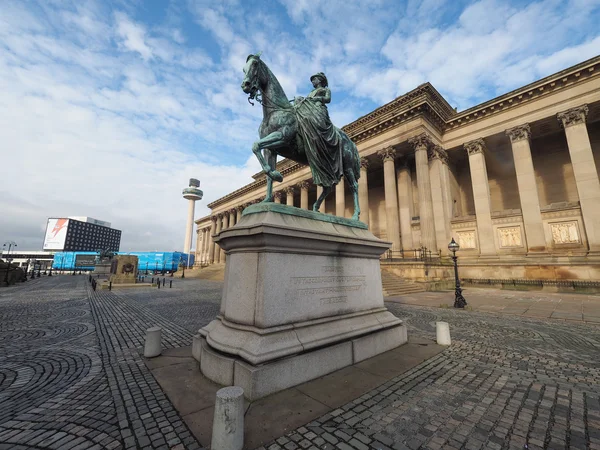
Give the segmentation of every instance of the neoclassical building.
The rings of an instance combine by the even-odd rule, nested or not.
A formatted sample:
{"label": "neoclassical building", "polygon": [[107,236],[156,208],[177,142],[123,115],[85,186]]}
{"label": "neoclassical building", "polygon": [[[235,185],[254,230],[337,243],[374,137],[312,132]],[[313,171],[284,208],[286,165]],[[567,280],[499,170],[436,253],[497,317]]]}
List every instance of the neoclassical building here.
{"label": "neoclassical building", "polygon": [[[600,56],[461,112],[455,111],[431,84],[425,83],[342,128],[357,145],[361,158],[360,198],[362,219],[376,236],[392,243],[391,262],[402,276],[417,279],[441,279],[448,276],[448,243],[454,237],[460,245],[461,275],[473,278],[559,279],[600,280]],[[209,204],[211,215],[197,220],[197,261],[206,264],[224,263],[225,254],[210,237],[240,220],[243,208],[264,198],[266,186],[265,174],[256,174],[253,182]],[[307,209],[311,207],[320,190],[311,183],[310,168],[285,159],[277,165],[285,180],[275,184],[276,201]],[[341,182],[322,208],[323,213],[351,217],[352,201],[348,187]],[[431,258],[425,264],[413,260],[423,247]]]}

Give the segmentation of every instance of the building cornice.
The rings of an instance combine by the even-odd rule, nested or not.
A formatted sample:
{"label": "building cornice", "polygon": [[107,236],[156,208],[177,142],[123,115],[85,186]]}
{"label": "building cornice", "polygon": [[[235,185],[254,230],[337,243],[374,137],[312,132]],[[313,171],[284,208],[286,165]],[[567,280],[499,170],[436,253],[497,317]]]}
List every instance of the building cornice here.
{"label": "building cornice", "polygon": [[444,131],[452,130],[505,111],[509,109],[514,108],[532,100],[563,89],[576,83],[579,83],[600,74],[600,55],[562,71],[539,80],[461,112],[456,115],[447,121]]}

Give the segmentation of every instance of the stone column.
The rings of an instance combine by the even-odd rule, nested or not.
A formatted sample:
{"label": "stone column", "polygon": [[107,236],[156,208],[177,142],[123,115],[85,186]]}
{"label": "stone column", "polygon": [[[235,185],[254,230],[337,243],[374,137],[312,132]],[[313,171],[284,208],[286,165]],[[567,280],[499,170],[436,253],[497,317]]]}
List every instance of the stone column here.
{"label": "stone column", "polygon": [[421,245],[431,251],[432,256],[438,256],[438,248],[436,239],[430,177],[428,159],[428,147],[432,142],[430,137],[425,133],[423,133],[409,140],[409,144],[413,145],[415,149],[415,158],[419,203],[419,210],[421,237]]}
{"label": "stone column", "polygon": [[343,217],[345,216],[345,182],[343,177],[336,186],[335,190],[336,206],[336,216]]}
{"label": "stone column", "polygon": [[360,159],[361,169],[360,169],[359,192],[359,201],[361,212],[360,218],[362,222],[363,222],[369,226],[369,207],[368,184],[368,170],[369,164],[368,159],[364,157]]}
{"label": "stone column", "polygon": [[204,244],[204,237],[203,230],[199,228],[198,227],[196,232],[197,236],[196,243],[195,255],[195,259],[194,266],[200,265],[201,261],[202,253],[202,248]]}
{"label": "stone column", "polygon": [[237,218],[236,217],[237,213],[237,209],[235,208],[233,208],[229,210],[229,227],[233,227],[237,222]]}
{"label": "stone column", "polygon": [[411,223],[413,214],[412,207],[412,181],[408,158],[404,158],[397,175],[398,185],[398,197],[399,209],[400,229],[402,246],[404,250],[410,250],[414,248]]}
{"label": "stone column", "polygon": [[492,223],[490,193],[484,152],[486,148],[485,143],[482,138],[463,144],[468,154],[476,216],[478,236],[479,248],[481,256],[492,256],[496,255],[495,242]]}
{"label": "stone column", "polygon": [[386,208],[386,232],[388,241],[392,242],[392,250],[397,251],[401,250],[400,232],[399,228],[398,211],[398,206],[395,175],[395,170],[394,161],[396,150],[392,147],[388,147],[378,151],[377,154],[382,158],[384,166],[384,188]]}
{"label": "stone column", "polygon": [[245,205],[241,205],[235,208],[236,214],[235,212],[236,218],[235,223],[237,223],[241,220],[243,209],[245,209]]}
{"label": "stone column", "polygon": [[300,207],[303,209],[307,210],[309,209],[308,202],[308,193],[309,185],[310,185],[308,181],[303,181],[297,184],[297,186],[300,190],[301,197],[300,202]]}
{"label": "stone column", "polygon": [[448,214],[448,207],[449,175],[447,174],[448,166],[448,156],[445,150],[440,146],[434,145],[430,148],[429,157],[431,161],[430,170],[431,192],[434,216],[434,223],[436,235],[436,240],[443,256],[447,256],[449,252],[446,244],[450,242],[451,238],[451,231],[450,218]]}
{"label": "stone column", "polygon": [[588,241],[590,253],[600,254],[600,184],[587,129],[586,122],[588,111],[588,106],[584,105],[558,114],[558,119],[564,127],[579,198],[583,220]]}
{"label": "stone column", "polygon": [[273,194],[274,198],[274,202],[279,204],[281,203],[282,193],[281,191],[278,191]]}
{"label": "stone column", "polygon": [[517,180],[522,214],[528,251],[528,255],[546,251],[546,242],[540,207],[536,178],[530,150],[530,138],[531,134],[529,125],[526,124],[506,130],[506,135],[510,137],[512,149]]}
{"label": "stone column", "polygon": [[285,187],[286,199],[286,205],[290,206],[294,206],[294,195],[295,191],[294,187],[289,186],[291,187]]}
{"label": "stone column", "polygon": [[[322,186],[317,186],[317,200],[321,194],[322,194],[323,190]],[[318,211],[322,213],[325,213],[325,201],[323,201]]]}
{"label": "stone column", "polygon": [[[217,220],[215,234],[219,234],[222,229],[222,225],[223,215],[224,214],[220,213],[218,214],[217,215]],[[217,243],[215,243],[215,254],[214,259],[216,264],[217,263],[223,262],[221,260],[221,251],[220,245],[219,247]]]}
{"label": "stone column", "polygon": [[209,243],[209,264],[211,264],[215,263],[215,248],[216,244],[213,239],[213,234],[214,236],[217,232],[217,225],[216,225],[218,218],[217,216],[211,216],[211,223],[212,221],[211,227]]}
{"label": "stone column", "polygon": [[209,246],[211,239],[211,230],[210,228],[206,228],[202,231],[204,231],[204,236],[205,236],[202,254],[202,262],[206,264],[210,263],[209,262]]}
{"label": "stone column", "polygon": [[[222,222],[221,231],[223,231],[229,228],[229,211],[227,211],[223,213],[222,218]],[[225,250],[221,248],[220,251],[220,263],[225,263],[226,258],[225,251]]]}

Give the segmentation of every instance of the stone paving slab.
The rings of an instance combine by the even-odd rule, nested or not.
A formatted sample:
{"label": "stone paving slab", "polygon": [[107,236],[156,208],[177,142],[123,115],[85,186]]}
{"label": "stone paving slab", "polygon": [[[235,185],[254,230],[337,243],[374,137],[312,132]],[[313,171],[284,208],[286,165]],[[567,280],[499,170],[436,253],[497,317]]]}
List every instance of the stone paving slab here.
{"label": "stone paving slab", "polygon": [[[354,365],[250,403],[247,402],[245,420],[245,443],[248,448],[253,448],[278,437],[290,430],[307,423],[326,413],[330,412],[415,366],[445,349],[429,340],[419,338],[412,342]],[[210,445],[216,391],[221,387],[202,376],[198,369],[197,363],[191,356],[191,347],[165,350],[162,355],[145,361],[155,377],[198,441],[205,446]]]}

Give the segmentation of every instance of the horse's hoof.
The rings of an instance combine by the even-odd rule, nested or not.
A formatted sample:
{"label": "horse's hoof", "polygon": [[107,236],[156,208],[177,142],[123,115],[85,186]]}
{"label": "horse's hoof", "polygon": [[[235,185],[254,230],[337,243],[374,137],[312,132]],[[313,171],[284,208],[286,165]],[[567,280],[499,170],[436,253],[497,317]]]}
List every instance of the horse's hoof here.
{"label": "horse's hoof", "polygon": [[273,197],[264,197],[266,198],[259,203],[269,203],[273,202]]}
{"label": "horse's hoof", "polygon": [[271,179],[278,182],[282,182],[283,181],[283,177],[280,172],[276,170],[273,170],[268,173],[268,174]]}
{"label": "horse's hoof", "polygon": [[358,221],[359,219],[359,214],[354,214],[351,219],[351,220]]}

